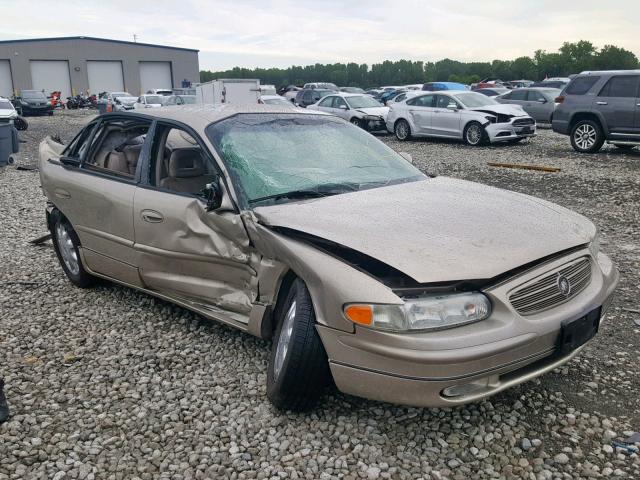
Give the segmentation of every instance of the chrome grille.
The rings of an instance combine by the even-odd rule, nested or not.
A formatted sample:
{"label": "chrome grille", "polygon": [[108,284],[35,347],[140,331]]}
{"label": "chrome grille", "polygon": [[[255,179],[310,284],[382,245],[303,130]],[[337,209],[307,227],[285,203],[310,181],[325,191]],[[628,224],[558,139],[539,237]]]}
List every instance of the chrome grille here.
{"label": "chrome grille", "polygon": [[534,125],[535,121],[531,118],[526,118],[524,119],[517,119],[513,121],[513,125],[516,126],[523,126]]}
{"label": "chrome grille", "polygon": [[[516,288],[509,296],[509,300],[518,313],[525,315],[531,315],[564,303],[574,297],[587,287],[591,280],[591,263],[589,257],[581,257],[550,272],[544,274]],[[560,278],[565,278],[570,286],[570,290],[566,294],[561,292]]]}

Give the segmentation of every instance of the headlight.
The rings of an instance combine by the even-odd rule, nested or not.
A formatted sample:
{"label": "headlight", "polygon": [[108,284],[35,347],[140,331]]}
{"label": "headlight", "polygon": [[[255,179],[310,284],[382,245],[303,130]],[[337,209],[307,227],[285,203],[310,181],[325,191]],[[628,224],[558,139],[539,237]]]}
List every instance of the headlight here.
{"label": "headlight", "polygon": [[347,318],[358,324],[381,330],[400,332],[434,330],[454,327],[488,318],[491,313],[491,304],[487,297],[480,293],[462,293],[446,295],[435,295],[406,300],[403,305],[351,304],[345,306],[344,311]]}
{"label": "headlight", "polygon": [[589,249],[591,254],[594,259],[597,259],[598,254],[600,250],[600,232],[598,229],[593,239],[589,244]]}
{"label": "headlight", "polygon": [[495,116],[493,116],[489,115],[484,117],[491,123],[496,123],[497,119]]}

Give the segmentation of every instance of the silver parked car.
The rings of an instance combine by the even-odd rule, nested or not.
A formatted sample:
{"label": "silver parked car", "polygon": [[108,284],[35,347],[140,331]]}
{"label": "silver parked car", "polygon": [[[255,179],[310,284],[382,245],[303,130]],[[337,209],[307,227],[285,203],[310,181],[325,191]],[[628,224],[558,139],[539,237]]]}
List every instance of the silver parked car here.
{"label": "silver parked car", "polygon": [[532,117],[538,122],[551,123],[555,106],[555,98],[560,95],[561,90],[553,88],[520,88],[509,92],[494,98],[498,103],[519,105]]}
{"label": "silver parked car", "polygon": [[392,104],[387,119],[387,130],[393,132],[400,141],[407,140],[413,136],[454,138],[464,140],[467,144],[475,146],[486,143],[505,142],[514,143],[526,138],[535,136],[536,122],[518,105],[502,105],[491,98],[475,92],[448,90],[450,91],[430,92],[410,98],[402,102]]}
{"label": "silver parked car", "polygon": [[335,93],[324,97],[316,103],[307,107],[309,109],[322,111],[330,113],[340,117],[368,131],[386,131],[386,119],[389,111],[389,107],[384,106],[369,95],[363,94]]}

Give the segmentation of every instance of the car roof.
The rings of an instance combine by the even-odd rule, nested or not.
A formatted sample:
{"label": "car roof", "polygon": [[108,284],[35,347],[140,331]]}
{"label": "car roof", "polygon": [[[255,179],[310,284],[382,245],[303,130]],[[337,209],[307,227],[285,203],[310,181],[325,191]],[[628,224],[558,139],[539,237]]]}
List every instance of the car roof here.
{"label": "car roof", "polygon": [[613,70],[591,71],[584,71],[580,72],[580,75],[596,75],[611,74],[622,75],[626,74],[631,75],[636,75],[640,74],[640,69],[633,70]]}
{"label": "car roof", "polygon": [[197,129],[203,130],[210,124],[230,117],[239,114],[261,114],[274,113],[309,115],[328,115],[324,112],[309,110],[302,110],[292,113],[292,109],[287,106],[280,106],[273,104],[257,104],[230,104],[208,105],[191,105],[164,107],[150,109],[146,109],[134,112],[121,112],[105,114],[107,116],[114,116],[118,115],[151,117],[159,119],[171,120],[183,123]]}

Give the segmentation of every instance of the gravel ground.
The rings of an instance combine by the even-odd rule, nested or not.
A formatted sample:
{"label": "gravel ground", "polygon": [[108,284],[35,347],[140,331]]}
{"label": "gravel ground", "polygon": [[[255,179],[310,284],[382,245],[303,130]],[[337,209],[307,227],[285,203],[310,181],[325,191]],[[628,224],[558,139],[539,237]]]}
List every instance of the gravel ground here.
{"label": "gravel ground", "polygon": [[[0,372],[5,378],[13,417],[0,428],[0,479],[114,479],[295,478],[318,479],[392,478],[459,479],[508,478],[552,479],[575,478],[640,478],[640,457],[614,445],[640,428],[638,352],[640,313],[638,279],[640,275],[640,151],[624,154],[609,148],[594,156],[574,154],[566,138],[543,129],[535,140],[515,146],[471,148],[453,142],[417,141],[402,144],[389,137],[382,138],[395,149],[412,153],[415,163],[425,171],[473,180],[545,198],[589,216],[603,231],[603,247],[620,267],[622,278],[616,299],[601,332],[580,357],[563,368],[480,403],[452,409],[416,409],[373,402],[331,392],[312,414],[281,414],[266,401],[265,375],[269,343],[206,320],[185,310],[122,287],[106,284],[89,291],[71,287],[58,265],[51,245],[32,247],[26,241],[44,232],[44,204],[37,173],[9,167],[0,170]],[[89,116],[77,112],[31,119],[18,164],[27,165],[36,159],[38,143],[46,134],[59,133],[67,142]],[[559,174],[488,167],[487,160],[561,167]]]}

